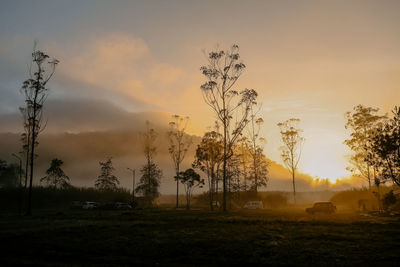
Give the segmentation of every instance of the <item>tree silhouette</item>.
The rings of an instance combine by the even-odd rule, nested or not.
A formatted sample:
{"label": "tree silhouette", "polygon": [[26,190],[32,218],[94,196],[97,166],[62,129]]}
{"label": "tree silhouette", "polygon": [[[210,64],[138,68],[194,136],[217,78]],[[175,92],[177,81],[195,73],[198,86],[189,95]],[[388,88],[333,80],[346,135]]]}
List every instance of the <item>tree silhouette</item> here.
{"label": "tree silhouette", "polygon": [[352,167],[346,168],[358,176],[359,176],[364,178],[368,183],[370,190],[371,188],[371,173],[372,161],[368,157],[372,155],[369,144],[371,140],[371,136],[376,128],[381,124],[382,120],[386,118],[386,116],[377,115],[379,108],[365,107],[362,104],[354,107],[352,112],[346,112],[345,114],[347,121],[344,128],[351,130],[350,139],[345,140],[344,142],[354,153],[349,160]]}
{"label": "tree silhouette", "polygon": [[193,191],[198,187],[200,187],[201,188],[204,184],[204,179],[201,179],[199,174],[198,174],[191,168],[190,168],[183,172],[180,172],[176,178],[179,181],[183,184],[185,189],[186,195],[186,209],[189,210],[190,208],[190,203]]}
{"label": "tree silhouette", "polygon": [[392,112],[393,117],[388,120],[384,125],[377,128],[372,139],[372,146],[371,144],[372,151],[377,157],[376,164],[382,171],[382,181],[391,180],[400,187],[400,108],[396,106]]}
{"label": "tree silhouette", "polygon": [[215,113],[217,118],[222,125],[223,129],[223,210],[226,211],[227,172],[227,161],[233,155],[232,148],[248,122],[248,117],[251,106],[256,104],[257,92],[253,89],[245,89],[240,92],[234,90],[234,86],[245,68],[245,65],[239,59],[239,49],[238,45],[234,45],[228,50],[219,50],[211,51],[208,55],[208,64],[200,68],[207,81],[201,85],[204,100],[211,108]]}
{"label": "tree silhouette", "polygon": [[30,108],[31,109],[32,107],[27,106],[29,107],[20,107],[20,111],[23,117],[24,127],[24,133],[21,134],[22,150],[23,156],[25,160],[25,177],[24,186],[26,190],[28,183],[29,166],[30,150],[31,130],[30,124],[29,121],[29,114],[31,114]]}
{"label": "tree silhouette", "polygon": [[69,178],[64,172],[61,168],[63,161],[59,159],[56,158],[51,161],[51,164],[49,168],[46,172],[46,176],[40,179],[41,182],[44,182],[49,186],[56,188],[66,188],[70,186],[69,182]]}
{"label": "tree silhouette", "polygon": [[260,134],[261,127],[265,121],[261,117],[257,117],[258,111],[254,111],[254,105],[250,109],[250,121],[247,127],[247,136],[249,137],[247,142],[243,143],[247,145],[248,150],[248,154],[250,155],[252,161],[250,167],[251,165],[251,170],[249,179],[252,183],[251,190],[254,190],[257,194],[259,186],[266,186],[268,179],[268,169],[267,171],[268,164],[263,153],[263,144],[265,144],[265,139]]}
{"label": "tree silhouette", "polygon": [[160,195],[159,190],[160,182],[163,176],[162,171],[154,162],[149,163],[151,164],[146,164],[142,167],[140,171],[141,175],[138,186],[136,188],[136,192],[141,194],[145,199],[149,207],[153,201]]}
{"label": "tree silhouette", "polygon": [[214,206],[214,195],[218,193],[218,173],[220,166],[223,161],[223,148],[222,135],[215,131],[211,131],[205,133],[201,141],[196,150],[195,155],[195,159],[192,165],[194,169],[195,167],[206,173],[208,182],[209,191],[210,209],[213,210]]}
{"label": "tree silhouette", "polygon": [[[170,128],[167,133],[169,138],[169,148],[168,150],[174,164],[176,176],[180,173],[180,166],[185,157],[189,147],[192,143],[191,137],[186,134],[185,132],[189,121],[189,117],[182,117],[178,115],[172,115],[172,121],[168,123]],[[179,202],[179,182],[177,179],[176,184],[176,208],[178,208]]]}
{"label": "tree silhouette", "polygon": [[55,72],[56,65],[60,62],[56,59],[49,60],[49,56],[36,48],[35,46],[32,56],[32,61],[30,66],[29,75],[31,77],[23,82],[22,91],[25,97],[27,119],[24,123],[28,122],[28,127],[30,128],[29,155],[30,166],[29,183],[28,200],[27,215],[31,215],[32,184],[33,180],[34,164],[35,147],[37,144],[37,139],[40,132],[43,128],[42,122],[43,116],[43,108],[48,92],[47,84]]}
{"label": "tree silhouette", "polygon": [[136,191],[144,196],[146,200],[148,205],[151,205],[154,199],[159,196],[159,191],[158,191],[163,174],[161,170],[154,162],[154,157],[156,153],[155,141],[158,135],[154,129],[150,128],[150,122],[146,120],[146,132],[142,134],[143,138],[144,148],[144,152],[146,160],[146,164],[140,169],[141,175]]}
{"label": "tree silhouette", "polygon": [[305,139],[301,135],[302,130],[297,126],[301,119],[292,118],[285,121],[277,124],[280,129],[281,138],[284,145],[280,148],[281,150],[281,157],[286,167],[292,175],[293,195],[294,201],[296,204],[296,196],[295,175],[299,161],[301,156],[302,146]]}
{"label": "tree silhouette", "polygon": [[112,159],[110,156],[106,161],[102,162],[99,162],[99,163],[101,167],[101,172],[96,181],[95,182],[95,187],[100,190],[105,191],[109,191],[116,190],[118,185],[119,185],[119,181],[117,177],[112,174],[115,169],[112,164]]}
{"label": "tree silhouette", "polygon": [[18,184],[19,171],[17,170],[19,169],[18,165],[14,164],[7,164],[7,162],[1,159],[0,160],[0,187],[16,187]]}
{"label": "tree silhouette", "polygon": [[238,164],[240,164],[242,174],[243,182],[242,188],[245,192],[246,191],[251,188],[249,182],[248,172],[250,167],[249,164],[251,157],[248,147],[249,147],[248,140],[247,136],[242,136],[242,137],[238,139],[238,143],[236,147],[238,160]]}
{"label": "tree silhouette", "polygon": [[258,192],[258,188],[267,186],[268,180],[269,180],[268,176],[269,172],[268,169],[269,163],[263,153],[262,148],[258,147],[253,151],[249,153],[252,154],[252,162],[251,160],[252,167],[249,172],[248,179],[250,182],[250,190],[255,191],[256,193]]}

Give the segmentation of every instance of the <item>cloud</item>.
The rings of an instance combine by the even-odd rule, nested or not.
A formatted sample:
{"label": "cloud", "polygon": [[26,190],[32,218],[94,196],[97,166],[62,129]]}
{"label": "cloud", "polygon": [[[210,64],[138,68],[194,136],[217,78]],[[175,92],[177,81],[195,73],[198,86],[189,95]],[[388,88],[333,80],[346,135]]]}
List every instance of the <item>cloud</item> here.
{"label": "cloud", "polygon": [[[116,105],[111,102],[99,99],[77,98],[69,98],[59,99],[55,98],[47,100],[44,110],[44,116],[46,123],[45,133],[62,133],[67,132],[72,133],[128,129],[143,130],[147,119],[162,128],[168,127],[168,122],[172,115],[165,112],[159,112],[155,111],[149,112],[130,112]],[[0,114],[0,118],[1,132],[22,132],[22,116],[18,113],[12,113],[10,114]]]}
{"label": "cloud", "polygon": [[152,54],[148,46],[144,40],[132,37],[131,35],[120,33],[114,33],[95,38],[89,38],[86,43],[74,56],[70,57],[64,53],[64,49],[58,49],[62,59],[60,65],[62,64],[62,75],[67,76],[71,80],[76,80],[93,86],[93,93],[98,94],[103,92],[100,91],[113,92],[115,102],[120,102],[124,98],[147,103],[151,106],[157,106],[162,109],[166,109],[170,106],[171,102],[179,102],[179,96],[178,92],[182,89],[182,78],[185,77],[183,69],[179,67],[157,60]]}
{"label": "cloud", "polygon": [[166,86],[173,83],[177,81],[181,78],[183,74],[183,70],[179,68],[177,68],[165,63],[160,63],[162,64],[157,64],[153,69],[150,76],[154,80],[158,82],[160,86]]}

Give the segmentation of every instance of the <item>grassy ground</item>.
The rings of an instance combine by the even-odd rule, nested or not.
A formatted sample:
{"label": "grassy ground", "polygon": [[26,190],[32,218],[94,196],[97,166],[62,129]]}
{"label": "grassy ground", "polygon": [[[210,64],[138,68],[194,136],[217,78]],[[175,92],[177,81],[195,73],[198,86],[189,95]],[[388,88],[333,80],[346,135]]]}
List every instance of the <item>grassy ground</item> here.
{"label": "grassy ground", "polygon": [[262,264],[281,265],[396,265],[400,260],[400,222],[398,218],[365,217],[354,214],[338,214],[330,216],[308,216],[302,211],[289,212],[285,211],[234,212],[226,213],[199,211],[162,210],[156,210],[120,212],[88,211],[41,212],[29,218],[3,214],[0,218],[1,265],[17,264],[54,265],[100,265],[104,266],[117,265],[133,265],[137,266],[154,265],[164,266],[211,265],[257,265]]}

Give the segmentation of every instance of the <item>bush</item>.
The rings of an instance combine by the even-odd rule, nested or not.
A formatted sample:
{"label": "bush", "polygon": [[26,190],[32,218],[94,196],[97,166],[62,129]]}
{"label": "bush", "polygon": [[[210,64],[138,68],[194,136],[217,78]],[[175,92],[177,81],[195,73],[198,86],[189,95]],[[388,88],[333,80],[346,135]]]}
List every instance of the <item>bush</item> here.
{"label": "bush", "polygon": [[396,204],[397,200],[394,194],[393,195],[393,191],[392,189],[389,193],[385,194],[382,201],[384,209],[386,210],[387,209],[391,206],[395,204]]}
{"label": "bush", "polygon": [[285,207],[287,204],[287,197],[284,193],[278,192],[263,192],[265,193],[261,194],[261,200],[262,200],[265,207],[272,208],[278,208]]}

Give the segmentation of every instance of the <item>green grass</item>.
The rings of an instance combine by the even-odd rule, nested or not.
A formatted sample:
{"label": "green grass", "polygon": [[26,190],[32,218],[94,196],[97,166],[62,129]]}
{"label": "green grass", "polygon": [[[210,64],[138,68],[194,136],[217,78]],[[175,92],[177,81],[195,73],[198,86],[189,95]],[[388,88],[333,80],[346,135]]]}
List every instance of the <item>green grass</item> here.
{"label": "green grass", "polygon": [[383,218],[361,217],[355,214],[339,214],[331,216],[307,216],[303,211],[293,212],[284,211],[236,212],[225,213],[201,211],[178,211],[161,209],[128,212],[66,211],[62,213],[50,212],[39,214],[29,218],[6,215],[0,216],[1,263],[6,264],[67,265],[99,265],[103,266],[118,265],[165,265],[183,266],[192,265],[242,265],[247,264],[294,265],[396,265],[400,259],[400,221],[396,218]]}

